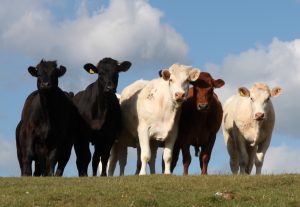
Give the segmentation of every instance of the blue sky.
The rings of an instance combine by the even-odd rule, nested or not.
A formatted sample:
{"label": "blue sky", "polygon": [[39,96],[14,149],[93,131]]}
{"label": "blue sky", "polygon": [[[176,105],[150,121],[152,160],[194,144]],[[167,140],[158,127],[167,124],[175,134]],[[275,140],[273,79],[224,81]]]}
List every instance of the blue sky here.
{"label": "blue sky", "polygon": [[[119,60],[129,60],[134,64],[129,71],[120,75],[118,91],[138,79],[151,79],[157,77],[157,71],[176,62],[192,65],[210,73],[216,78],[223,78],[226,83],[224,87],[216,91],[223,103],[231,95],[235,94],[238,87],[243,86],[250,87],[254,82],[261,81],[266,82],[270,87],[281,86],[284,90],[283,94],[273,100],[276,113],[276,123],[270,148],[267,153],[263,169],[265,173],[300,172],[300,165],[293,162],[300,156],[300,133],[298,121],[300,114],[298,103],[300,99],[298,89],[300,85],[300,0],[261,1],[257,0],[249,1],[232,0],[222,1],[213,0],[209,1],[197,0],[184,1],[174,0],[74,0],[27,0],[21,2],[17,0],[3,0],[0,10],[0,98],[0,176],[16,176],[20,174],[16,157],[14,131],[19,120],[24,101],[28,94],[36,88],[36,81],[27,72],[28,66],[35,65],[43,58],[50,60],[56,59],[59,64],[65,65],[68,70],[65,76],[59,80],[61,88],[76,92],[83,89],[96,78],[83,71],[82,66],[88,62],[96,63],[104,57],[109,56]],[[229,173],[228,156],[223,141],[223,135],[219,133],[209,168],[209,173]],[[135,163],[135,152],[131,149],[126,174],[133,174]],[[73,157],[67,166],[66,175],[76,175]],[[190,172],[198,174],[199,168],[197,158],[194,156]],[[179,159],[176,172],[181,175],[182,165]]]}

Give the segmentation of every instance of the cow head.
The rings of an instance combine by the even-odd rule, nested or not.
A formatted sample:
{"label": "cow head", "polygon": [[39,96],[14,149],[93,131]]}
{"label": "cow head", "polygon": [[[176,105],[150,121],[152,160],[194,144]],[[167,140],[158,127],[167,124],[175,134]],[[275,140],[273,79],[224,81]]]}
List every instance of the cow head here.
{"label": "cow head", "polygon": [[88,73],[93,74],[98,74],[98,83],[100,88],[105,92],[111,92],[115,93],[117,88],[118,82],[119,72],[124,72],[128,70],[131,66],[131,64],[129,61],[125,61],[121,63],[111,58],[105,58],[98,62],[97,67],[90,63],[84,64],[84,68]]}
{"label": "cow head", "polygon": [[282,88],[278,87],[276,87],[271,90],[269,88],[266,84],[262,83],[255,83],[251,88],[249,91],[246,87],[241,87],[238,89],[240,96],[247,98],[248,98],[251,105],[252,111],[252,116],[254,120],[260,121],[268,118],[266,116],[267,109],[269,109],[271,102],[270,97],[275,97],[281,94],[282,92]]}
{"label": "cow head", "polygon": [[209,107],[213,99],[214,93],[214,88],[219,88],[221,87],[226,83],[221,79],[214,80],[209,73],[205,72],[201,72],[199,78],[194,82],[192,82],[193,88],[193,96],[195,99],[196,106],[197,110],[207,110]]}
{"label": "cow head", "polygon": [[163,79],[163,80],[168,81],[169,89],[172,101],[173,101],[178,105],[179,105],[185,100],[189,85],[190,82],[196,81],[200,74],[200,70],[198,69],[192,68],[188,66],[177,64],[173,64],[169,69],[165,69],[160,71],[159,74]]}
{"label": "cow head", "polygon": [[28,69],[28,71],[32,76],[37,77],[37,86],[38,90],[48,90],[59,87],[58,86],[58,78],[64,75],[67,69],[63,66],[57,67],[57,65],[56,61],[47,61],[41,60],[41,61],[36,67],[30,66]]}

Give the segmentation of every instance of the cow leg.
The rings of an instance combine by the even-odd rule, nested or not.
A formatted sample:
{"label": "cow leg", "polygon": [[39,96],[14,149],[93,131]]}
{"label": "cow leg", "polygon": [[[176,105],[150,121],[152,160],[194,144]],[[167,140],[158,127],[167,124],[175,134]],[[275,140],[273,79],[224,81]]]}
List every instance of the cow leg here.
{"label": "cow leg", "polygon": [[209,143],[201,148],[201,152],[199,157],[201,172],[202,175],[206,175],[207,173],[208,163],[209,163],[212,151],[215,142],[216,136],[216,134],[211,134],[209,137]]}
{"label": "cow leg", "polygon": [[141,153],[141,149],[139,143],[137,146],[137,157],[136,170],[135,175],[138,175],[141,169],[141,159],[140,161]]}
{"label": "cow leg", "polygon": [[256,171],[256,175],[260,175],[261,173],[262,166],[264,161],[264,157],[267,150],[270,144],[271,138],[271,134],[265,141],[259,144],[257,149],[255,161]]}
{"label": "cow leg", "polygon": [[110,155],[111,145],[109,146],[105,146],[108,147],[104,150],[103,151],[102,156],[101,154],[101,159],[102,167],[101,176],[107,176],[107,166]]}
{"label": "cow leg", "polygon": [[[22,157],[21,164],[22,165],[21,170],[21,176],[32,176],[32,163],[33,159],[32,142],[33,138],[28,136],[24,136],[26,137],[21,137],[20,139],[22,143],[19,144],[22,146],[23,146],[21,156]],[[25,138],[27,139],[24,139]],[[22,142],[23,141],[25,142]]]}
{"label": "cow leg", "polygon": [[189,145],[183,145],[182,148],[183,165],[184,169],[184,173],[182,174],[187,175],[188,175],[188,169],[191,162],[191,157],[189,147]]}
{"label": "cow leg", "polygon": [[246,172],[246,166],[248,166],[249,156],[247,151],[246,144],[247,144],[244,137],[241,134],[239,137],[238,135],[237,141],[239,157],[240,174],[245,174]]}
{"label": "cow leg", "polygon": [[179,157],[180,151],[180,147],[181,143],[180,145],[179,140],[177,137],[177,139],[174,146],[172,156],[171,169],[172,174],[174,170],[174,168],[175,168]]}
{"label": "cow leg", "polygon": [[55,176],[62,176],[66,165],[69,160],[71,154],[72,146],[71,144],[69,147],[68,145],[68,147],[61,150],[60,151],[59,155],[57,159],[58,160],[58,164],[55,174]]}
{"label": "cow leg", "polygon": [[247,174],[251,174],[251,173],[253,166],[255,158],[255,155],[257,150],[257,146],[253,146],[255,147],[248,145],[247,147],[247,151],[249,156],[248,165],[246,166],[246,170],[245,170]]}
{"label": "cow leg", "polygon": [[139,143],[140,145],[141,150],[141,154],[140,159],[142,164],[141,165],[141,169],[139,175],[146,175],[146,170],[147,164],[151,158],[150,141],[148,135],[147,126],[140,125],[138,128]]}
{"label": "cow leg", "polygon": [[154,174],[156,173],[155,168],[155,164],[156,158],[158,147],[158,142],[155,140],[150,140],[151,157],[149,164],[150,170],[150,174]]}
{"label": "cow leg", "polygon": [[119,152],[119,147],[120,147],[118,142],[115,142],[111,150],[111,152],[109,160],[108,175],[109,176],[113,176],[116,166],[116,164],[118,160],[119,153],[118,150]]}
{"label": "cow leg", "polygon": [[[94,152],[92,160],[92,164],[93,176],[96,176],[97,174],[98,165],[100,161],[101,150],[99,144],[97,143],[95,143],[94,148]],[[102,161],[102,166],[103,166],[103,162]],[[103,170],[103,169],[102,167],[102,172]]]}
{"label": "cow leg", "polygon": [[227,148],[228,153],[230,158],[230,167],[233,174],[237,174],[239,170],[239,157],[238,150],[236,144],[236,143],[233,139],[230,132],[227,130],[223,129],[223,132],[225,144]]}
{"label": "cow leg", "polygon": [[80,140],[74,144],[74,148],[76,156],[76,163],[79,177],[80,176],[88,176],[88,166],[90,162],[91,158],[91,153],[89,147],[89,142],[87,141]]}
{"label": "cow leg", "polygon": [[[165,165],[165,169],[164,174],[171,174],[171,169],[172,155],[174,146],[177,136],[177,131],[175,132],[173,132],[170,137],[166,139],[165,144],[163,155],[163,157]],[[175,130],[177,130],[176,128]]]}

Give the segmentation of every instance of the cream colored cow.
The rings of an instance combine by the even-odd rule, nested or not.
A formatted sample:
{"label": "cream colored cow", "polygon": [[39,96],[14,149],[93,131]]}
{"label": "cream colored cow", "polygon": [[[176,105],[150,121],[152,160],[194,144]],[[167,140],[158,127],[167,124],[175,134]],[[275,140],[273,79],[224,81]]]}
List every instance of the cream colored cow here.
{"label": "cream colored cow", "polygon": [[[123,122],[123,130],[118,144],[118,150],[115,145],[111,153],[109,175],[112,175],[117,157],[121,157],[126,158],[127,146],[133,139],[138,140],[141,152],[140,160],[142,164],[139,175],[146,175],[146,164],[151,160],[151,155],[150,140],[153,139],[165,142],[163,157],[165,164],[165,174],[170,174],[170,166],[173,147],[177,136],[177,130],[180,113],[180,107],[185,98],[189,85],[189,81],[196,81],[201,71],[184,65],[178,64],[173,64],[169,69],[165,69],[160,72],[162,77],[149,81],[139,80],[130,85],[123,90],[120,101],[121,105]],[[117,156],[113,153],[120,153]]]}
{"label": "cream colored cow", "polygon": [[224,139],[230,158],[230,165],[232,173],[237,174],[240,169],[241,175],[245,173],[250,174],[255,161],[256,170],[256,174],[261,174],[261,170],[263,163],[265,154],[269,146],[275,121],[275,114],[272,103],[270,98],[275,97],[281,94],[282,90],[280,87],[276,87],[271,90],[269,88],[265,83],[255,83],[249,90],[244,87],[238,89],[239,94],[232,96],[225,102],[224,106],[223,121],[222,125],[223,129]]}

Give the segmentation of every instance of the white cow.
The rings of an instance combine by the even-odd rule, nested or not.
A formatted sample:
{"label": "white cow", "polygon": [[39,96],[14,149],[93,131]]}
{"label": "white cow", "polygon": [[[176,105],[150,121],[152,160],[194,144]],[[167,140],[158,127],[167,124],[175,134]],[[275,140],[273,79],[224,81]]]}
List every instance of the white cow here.
{"label": "white cow", "polygon": [[200,74],[200,70],[179,64],[173,64],[169,69],[165,69],[160,72],[162,77],[149,81],[139,80],[130,85],[123,90],[120,101],[121,105],[123,122],[123,130],[118,143],[113,148],[111,152],[109,171],[109,175],[112,175],[118,158],[122,157],[123,169],[120,169],[120,174],[124,174],[124,169],[127,157],[127,146],[136,145],[138,139],[141,154],[140,158],[142,165],[139,175],[146,175],[146,164],[151,160],[151,152],[150,143],[151,139],[157,140],[165,142],[163,157],[165,164],[165,174],[170,174],[170,166],[173,146],[177,137],[177,130],[180,113],[180,107],[185,98],[189,85],[189,81],[196,81]]}
{"label": "white cow", "polygon": [[269,146],[275,121],[275,113],[270,98],[280,95],[282,91],[281,87],[276,87],[271,90],[269,88],[265,83],[255,83],[249,91],[245,86],[238,89],[239,94],[231,97],[225,102],[224,107],[223,120],[222,124],[225,144],[227,145],[227,149],[230,157],[230,166],[233,174],[237,174],[239,169],[241,174],[245,173],[250,174],[255,160],[256,174],[261,174],[261,170],[263,163],[265,154]]}

